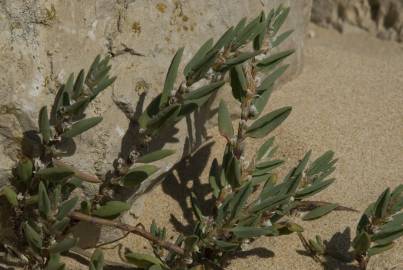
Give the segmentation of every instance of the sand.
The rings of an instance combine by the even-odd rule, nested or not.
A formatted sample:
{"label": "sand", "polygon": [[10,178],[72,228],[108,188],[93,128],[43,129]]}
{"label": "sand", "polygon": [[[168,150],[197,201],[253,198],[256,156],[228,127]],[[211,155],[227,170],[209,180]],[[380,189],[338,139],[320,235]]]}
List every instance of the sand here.
{"label": "sand", "polygon": [[[387,187],[394,187],[403,182],[403,46],[396,43],[382,41],[363,33],[340,34],[331,30],[327,30],[311,25],[310,27],[316,33],[315,37],[307,40],[305,54],[306,64],[302,74],[273,94],[268,110],[288,105],[294,107],[290,118],[275,133],[279,147],[278,156],[285,159],[287,164],[279,173],[283,173],[297,162],[307,150],[312,149],[315,157],[329,149],[334,150],[339,160],[334,176],[338,179],[335,184],[315,198],[339,203],[362,211]],[[137,220],[148,227],[154,218],[158,224],[167,226],[170,235],[176,235],[176,229],[189,231],[188,222],[191,216],[185,197],[193,184],[198,195],[208,198],[208,187],[205,183],[209,165],[214,156],[221,157],[224,143],[217,135],[217,130],[211,130],[210,134],[218,139],[215,144],[200,151],[191,161],[192,167],[184,166],[146,197],[144,215]],[[277,238],[264,238],[252,243],[250,251],[243,253],[240,258],[233,260],[228,269],[337,269],[345,270],[357,268],[329,260],[324,268],[310,258],[297,253],[303,248],[295,234]],[[334,212],[319,221],[304,223],[307,237],[319,234],[325,239],[331,239],[335,234],[340,233],[331,241],[340,249],[347,239],[348,233],[341,234],[347,227],[351,227],[353,236],[360,213]],[[369,269],[403,269],[403,241],[399,241],[393,250],[372,258]],[[149,252],[149,245],[137,237],[131,236],[122,241],[123,246],[142,252]],[[109,250],[105,252],[109,259],[118,260],[116,250]],[[256,142],[248,145],[252,152],[262,141]]]}

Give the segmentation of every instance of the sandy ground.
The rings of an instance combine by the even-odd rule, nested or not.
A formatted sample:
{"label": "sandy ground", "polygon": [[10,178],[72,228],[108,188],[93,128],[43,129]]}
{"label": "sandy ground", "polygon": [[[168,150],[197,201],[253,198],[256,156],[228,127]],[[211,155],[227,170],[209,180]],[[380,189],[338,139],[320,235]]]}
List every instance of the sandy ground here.
{"label": "sandy ground", "polygon": [[[365,33],[339,34],[333,31],[321,29],[311,25],[316,34],[315,38],[308,39],[306,46],[306,65],[302,74],[273,95],[268,110],[287,105],[293,106],[293,112],[285,124],[275,132],[279,149],[278,156],[283,158],[288,162],[281,173],[297,162],[307,150],[311,149],[316,156],[329,149],[335,150],[339,161],[334,175],[337,179],[336,183],[316,198],[340,203],[362,211],[371,202],[388,186],[393,187],[403,182],[403,46],[396,43],[381,41]],[[185,197],[193,184],[197,194],[209,198],[205,179],[212,157],[221,155],[224,143],[219,137],[215,144],[200,151],[193,159],[191,168],[184,165],[159,187],[146,197],[145,214],[138,220],[147,227],[154,218],[158,224],[165,224],[171,235],[176,235],[175,230],[189,230],[188,221],[191,216]],[[303,248],[296,235],[277,238],[264,238],[253,243],[250,250],[232,262],[228,269],[333,269],[348,270],[357,268],[329,260],[324,267],[316,263],[310,258],[297,253]],[[348,241],[348,231],[344,230],[350,226],[354,238],[354,229],[360,215],[356,213],[342,212],[334,212],[319,221],[304,223],[307,237],[319,234],[325,239],[331,239],[336,248],[343,248],[343,242]],[[403,240],[393,250],[373,258],[370,264],[370,269],[403,269]],[[128,247],[140,252],[148,252],[149,246],[137,237],[131,236],[122,241],[123,246]],[[110,250],[106,252],[108,259],[118,260],[116,250]],[[262,143],[249,144],[251,151]],[[216,130],[211,130],[211,135],[218,137]]]}

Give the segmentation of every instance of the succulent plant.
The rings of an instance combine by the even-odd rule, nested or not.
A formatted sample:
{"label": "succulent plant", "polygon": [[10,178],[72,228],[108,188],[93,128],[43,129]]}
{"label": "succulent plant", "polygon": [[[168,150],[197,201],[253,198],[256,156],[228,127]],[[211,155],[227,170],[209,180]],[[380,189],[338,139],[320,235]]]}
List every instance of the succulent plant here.
{"label": "succulent plant", "polygon": [[[320,236],[307,240],[303,236],[303,227],[295,221],[294,215],[303,212],[301,220],[308,221],[320,218],[335,210],[352,210],[334,203],[307,200],[335,182],[331,177],[337,161],[334,152],[328,151],[311,161],[312,152],[308,151],[280,182],[276,170],[285,162],[275,158],[274,137],[268,137],[249,161],[246,154],[248,140],[265,138],[290,116],[292,108],[287,106],[264,113],[275,83],[288,67],[283,61],[295,51],[289,50],[272,53],[272,49],[278,46],[291,35],[293,31],[279,32],[289,13],[289,8],[280,6],[267,14],[263,12],[249,22],[245,17],[235,27],[231,27],[215,42],[211,38],[203,44],[183,69],[184,81],[176,83],[184,47],[178,50],[170,63],[161,93],[154,98],[136,120],[139,127],[139,143],[146,144],[165,129],[174,125],[205,104],[228,81],[232,95],[239,105],[241,113],[235,129],[227,103],[221,101],[218,111],[218,130],[227,143],[220,163],[217,159],[212,162],[208,179],[212,195],[212,214],[204,213],[199,205],[207,203],[198,199],[194,193],[188,194],[196,221],[191,234],[179,234],[173,243],[167,237],[167,229],[153,222],[148,230],[120,222],[117,218],[132,205],[116,198],[113,192],[115,188],[134,189],[160,169],[153,163],[173,154],[173,150],[161,149],[136,153],[119,163],[111,177],[90,175],[64,163],[62,158],[68,154],[60,146],[99,124],[103,117],[86,117],[86,108],[97,96],[115,81],[116,77],[110,77],[109,58],[97,56],[87,74],[82,69],[76,78],[72,73],[58,91],[49,115],[46,105],[40,110],[35,138],[27,141],[38,146],[27,149],[40,149],[35,152],[25,152],[14,169],[10,184],[0,189],[0,195],[7,200],[14,232],[21,241],[17,243],[1,243],[0,247],[17,257],[19,263],[29,269],[67,269],[60,257],[71,251],[80,252],[77,248],[78,240],[69,231],[77,221],[84,221],[103,226],[113,227],[145,238],[152,244],[153,254],[146,254],[128,250],[124,254],[126,266],[133,265],[133,269],[222,269],[228,262],[228,258],[259,237],[275,237],[296,232],[312,257],[320,263],[323,256],[332,256],[326,243]],[[369,206],[359,221],[354,239],[351,244],[353,257],[361,269],[366,269],[370,258],[393,247],[394,241],[403,235],[403,185],[392,190],[386,188],[377,201]],[[88,256],[90,270],[100,270],[111,262],[105,261],[100,247]],[[99,193],[93,198],[87,198],[74,191],[83,189],[83,181],[99,185]]]}

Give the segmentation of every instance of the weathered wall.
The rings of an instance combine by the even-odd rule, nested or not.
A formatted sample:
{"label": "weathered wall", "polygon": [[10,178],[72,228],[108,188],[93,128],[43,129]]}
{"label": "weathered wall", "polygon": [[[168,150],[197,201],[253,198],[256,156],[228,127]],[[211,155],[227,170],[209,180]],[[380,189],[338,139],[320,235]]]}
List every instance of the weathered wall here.
{"label": "weathered wall", "polygon": [[335,28],[342,32],[346,31],[350,31],[354,29],[354,27],[363,29],[372,33],[380,38],[394,41],[403,42],[403,0],[322,0],[313,0],[312,21],[322,26]]}

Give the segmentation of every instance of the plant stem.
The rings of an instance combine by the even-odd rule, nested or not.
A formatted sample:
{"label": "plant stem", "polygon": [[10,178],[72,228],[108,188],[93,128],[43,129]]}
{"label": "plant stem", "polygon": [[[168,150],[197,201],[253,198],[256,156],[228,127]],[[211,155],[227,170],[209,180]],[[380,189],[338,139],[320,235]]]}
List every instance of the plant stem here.
{"label": "plant stem", "polygon": [[144,230],[137,227],[122,223],[111,220],[104,219],[91,216],[75,211],[69,215],[72,219],[89,222],[90,223],[101,225],[118,228],[118,229],[138,235],[148,240],[157,245],[181,255],[185,254],[184,250],[180,247],[172,243],[155,238],[152,234]]}

